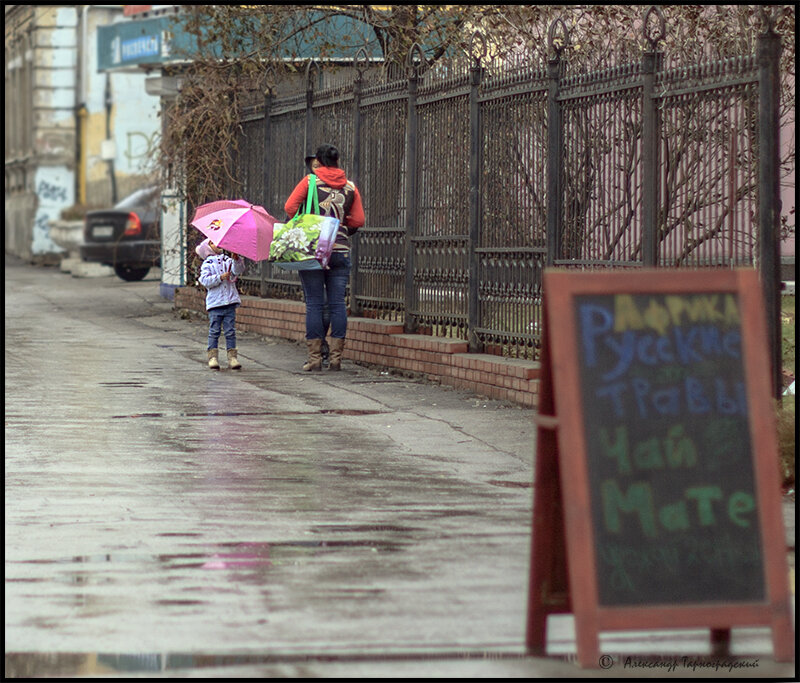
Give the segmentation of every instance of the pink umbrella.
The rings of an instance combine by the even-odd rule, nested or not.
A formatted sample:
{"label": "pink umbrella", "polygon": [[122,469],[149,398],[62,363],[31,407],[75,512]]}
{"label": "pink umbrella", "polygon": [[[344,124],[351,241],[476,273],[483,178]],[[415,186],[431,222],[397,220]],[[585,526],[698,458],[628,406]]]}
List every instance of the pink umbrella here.
{"label": "pink umbrella", "polygon": [[276,220],[262,207],[243,200],[221,200],[202,205],[197,208],[191,224],[219,247],[248,258],[254,261],[268,260],[274,225]]}

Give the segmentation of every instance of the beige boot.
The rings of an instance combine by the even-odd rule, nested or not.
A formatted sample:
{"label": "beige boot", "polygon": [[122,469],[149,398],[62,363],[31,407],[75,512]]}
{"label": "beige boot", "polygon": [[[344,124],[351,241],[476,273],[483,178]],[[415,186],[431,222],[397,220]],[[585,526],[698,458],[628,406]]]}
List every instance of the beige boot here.
{"label": "beige boot", "polygon": [[242,368],[242,365],[239,363],[237,355],[237,349],[228,349],[227,351],[228,365],[229,369],[238,370]]}
{"label": "beige boot", "polygon": [[337,371],[341,370],[341,363],[345,340],[344,338],[331,338],[330,343],[330,360],[329,369],[332,370]]}
{"label": "beige boot", "polygon": [[322,339],[307,339],[306,343],[308,350],[308,360],[303,366],[303,371],[310,371],[321,370],[322,364],[321,349],[322,343]]}
{"label": "beige boot", "polygon": [[215,370],[219,370],[220,366],[218,360],[218,348],[207,349],[208,361],[208,368]]}

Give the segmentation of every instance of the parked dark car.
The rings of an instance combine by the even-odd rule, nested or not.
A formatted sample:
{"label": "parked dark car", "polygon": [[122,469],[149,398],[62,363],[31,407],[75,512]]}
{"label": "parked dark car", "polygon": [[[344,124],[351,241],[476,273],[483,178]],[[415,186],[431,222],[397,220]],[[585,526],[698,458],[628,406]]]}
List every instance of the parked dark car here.
{"label": "parked dark car", "polygon": [[160,235],[160,193],[158,187],[149,187],[137,191],[120,201],[111,209],[96,210],[85,213],[84,241],[79,250],[83,261],[99,263],[113,267],[117,275],[124,280],[135,281],[143,279],[152,267],[160,265],[161,240]]}

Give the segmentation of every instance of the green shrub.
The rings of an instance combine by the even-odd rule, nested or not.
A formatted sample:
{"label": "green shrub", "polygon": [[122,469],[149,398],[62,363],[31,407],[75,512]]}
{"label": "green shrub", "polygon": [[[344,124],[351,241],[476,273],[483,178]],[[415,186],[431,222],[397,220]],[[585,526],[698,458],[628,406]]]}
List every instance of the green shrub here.
{"label": "green shrub", "polygon": [[777,410],[778,449],[780,470],[783,487],[786,492],[795,488],[795,453],[796,447],[795,424],[795,395],[786,395],[782,400]]}
{"label": "green shrub", "polygon": [[796,327],[795,312],[795,297],[793,296],[782,296],[781,301],[781,320],[782,366],[783,384],[784,388],[790,384],[795,378]]}

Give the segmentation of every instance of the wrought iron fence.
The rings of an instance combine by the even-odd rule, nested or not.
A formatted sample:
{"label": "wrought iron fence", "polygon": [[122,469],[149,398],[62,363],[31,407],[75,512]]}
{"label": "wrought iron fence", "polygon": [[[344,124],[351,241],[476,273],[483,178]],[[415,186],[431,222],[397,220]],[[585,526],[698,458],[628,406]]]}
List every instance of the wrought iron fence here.
{"label": "wrought iron fence", "polygon": [[[779,290],[777,251],[777,111],[775,105],[779,49],[767,30],[757,56],[664,70],[656,32],[640,62],[574,76],[562,56],[566,41],[555,39],[556,23],[550,33],[551,59],[547,65],[509,69],[501,64],[485,64],[482,55],[428,67],[420,50],[412,52],[405,79],[372,82],[364,62],[356,58],[352,82],[316,92],[310,66],[306,91],[276,100],[267,95],[263,108],[256,108],[242,128],[241,182],[254,201],[261,201],[275,216],[283,216],[283,203],[304,173],[302,158],[323,141],[337,145],[349,177],[359,184],[368,221],[354,239],[354,266],[349,289],[350,310],[359,315],[403,321],[407,330],[468,339],[472,350],[536,359],[541,337],[542,270],[550,266],[577,268],[638,267],[728,267],[759,264],[768,289]],[[300,299],[299,277],[266,264],[250,271],[251,294]]]}

